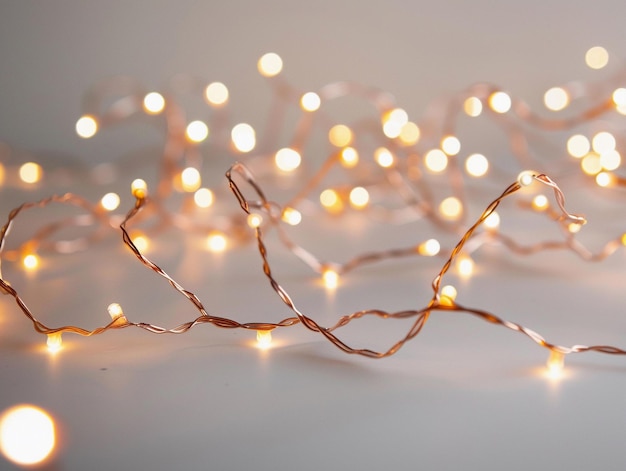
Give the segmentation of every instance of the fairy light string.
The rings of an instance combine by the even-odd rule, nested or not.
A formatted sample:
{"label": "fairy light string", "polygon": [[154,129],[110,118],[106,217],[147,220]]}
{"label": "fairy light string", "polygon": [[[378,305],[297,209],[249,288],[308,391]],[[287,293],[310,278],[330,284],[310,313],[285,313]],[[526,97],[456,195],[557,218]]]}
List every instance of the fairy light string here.
{"label": "fairy light string", "polygon": [[[153,333],[183,333],[200,324],[257,331],[260,343],[267,345],[273,329],[301,324],[346,352],[376,358],[392,355],[420,332],[433,312],[467,313],[522,334],[551,351],[550,364],[561,365],[565,354],[589,351],[623,355],[626,351],[612,346],[564,346],[549,342],[536,332],[479,308],[465,306],[456,302],[456,289],[441,283],[452,267],[469,277],[475,268],[470,254],[486,243],[495,243],[520,256],[547,250],[567,249],[587,261],[601,261],[626,243],[623,233],[593,253],[575,237],[586,219],[566,211],[564,194],[556,183],[542,171],[524,171],[467,229],[469,180],[484,178],[492,171],[489,158],[474,152],[462,162],[462,142],[456,135],[456,122],[463,114],[472,119],[487,113],[508,138],[512,154],[523,168],[559,168],[554,161],[544,162],[533,154],[527,127],[547,132],[575,129],[613,111],[626,115],[626,89],[616,87],[608,97],[597,93],[598,85],[554,87],[544,97],[547,109],[560,113],[574,98],[588,98],[593,102],[567,118],[545,118],[531,110],[525,102],[490,84],[476,84],[450,99],[439,118],[426,116],[420,123],[412,121],[388,93],[349,82],[329,84],[314,92],[297,90],[281,77],[282,61],[275,53],[259,59],[259,72],[267,78],[275,95],[265,135],[260,138],[248,123],[229,124],[227,109],[229,90],[219,81],[204,87],[198,80],[178,80],[167,93],[149,91],[132,79],[118,79],[94,87],[87,96],[85,115],[76,123],[77,134],[89,139],[109,126],[120,123],[139,112],[162,119],[165,124],[165,141],[159,162],[158,182],[153,186],[136,179],[130,188],[136,204],[122,218],[114,214],[121,201],[116,193],[108,193],[96,205],[71,192],[15,207],[0,231],[0,263],[19,261],[36,268],[36,252],[69,253],[89,249],[111,230],[120,230],[123,242],[142,265],[156,274],[190,302],[199,315],[173,328],[129,320],[117,303],[108,306],[111,322],[91,330],[75,326],[49,327],[38,320],[14,287],[0,274],[0,290],[12,298],[37,331],[47,335],[50,349],[59,349],[63,332],[89,336],[120,328],[138,327]],[[145,240],[127,226],[152,220],[150,235],[170,227],[207,235],[210,250],[223,250],[229,242],[244,243],[255,239],[265,275],[273,291],[294,314],[278,322],[242,322],[212,314],[197,295],[185,288],[145,254]],[[334,325],[324,326],[303,312],[279,282],[270,264],[265,234],[272,229],[284,247],[322,277],[328,287],[335,288],[340,277],[364,265],[390,259],[421,256],[446,259],[432,283],[433,298],[422,308],[391,312],[375,309],[358,311],[341,317]],[[367,251],[340,262],[321,259],[290,236],[290,227],[299,224],[303,217],[312,218],[320,210],[340,218],[348,209],[390,225],[425,219],[438,230],[461,239],[448,251],[434,237],[406,247]],[[622,166],[618,142],[610,132],[600,131],[588,137],[583,134],[570,135],[566,146],[569,157],[561,166],[568,169],[578,159],[582,173],[594,179],[597,187],[623,187],[626,180],[615,172]],[[526,245],[499,231],[498,205],[523,188],[537,183],[553,193],[554,207],[542,193],[518,201],[519,208],[541,213],[560,228],[563,238]],[[367,315],[387,319],[413,319],[413,324],[400,339],[384,350],[352,347],[338,336],[338,330]],[[198,208],[210,208],[221,195],[219,189],[202,186],[206,139],[211,142],[209,152],[220,152],[239,160],[226,173],[227,182],[241,209],[209,223],[197,217]],[[76,206],[87,213],[44,225],[29,239],[13,250],[5,248],[10,229],[23,212],[53,204]],[[350,125],[335,122],[323,109],[326,102],[352,95],[371,103],[379,118],[366,117]],[[210,120],[188,119],[175,94],[200,92],[211,110]],[[328,129],[329,154],[317,168],[304,150],[319,128]],[[283,178],[290,179],[290,194],[283,205],[266,198],[261,181]],[[301,113],[290,143],[280,146],[279,131],[289,108],[296,103]],[[52,240],[62,229],[92,225],[92,233],[70,240]],[[20,166],[20,177],[26,184],[41,180],[41,167],[31,162]],[[622,70],[606,84],[618,83],[626,78]],[[251,189],[253,198],[245,197],[242,182]]]}

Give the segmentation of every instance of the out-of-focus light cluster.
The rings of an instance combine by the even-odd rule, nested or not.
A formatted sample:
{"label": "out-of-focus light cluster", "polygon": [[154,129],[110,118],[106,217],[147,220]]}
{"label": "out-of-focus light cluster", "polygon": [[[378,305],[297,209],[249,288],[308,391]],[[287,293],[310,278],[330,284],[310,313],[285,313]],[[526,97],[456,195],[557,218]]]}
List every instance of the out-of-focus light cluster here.
{"label": "out-of-focus light cluster", "polygon": [[[156,91],[137,93],[142,87],[130,87],[128,102],[138,104],[126,114],[108,112],[106,93],[93,96],[75,125],[78,136],[87,140],[136,113],[144,113],[148,119],[166,120],[168,131],[157,183],[149,186],[143,178],[135,178],[130,185],[135,202],[120,224],[124,242],[142,264],[159,274],[201,312],[198,318],[170,329],[151,324],[131,322],[116,302],[107,307],[111,322],[92,331],[75,326],[49,328],[37,320],[11,284],[0,276],[0,290],[14,297],[20,309],[34,323],[36,330],[47,335],[48,350],[61,351],[64,331],[87,336],[132,325],[156,333],[182,333],[201,323],[255,330],[259,348],[269,348],[273,329],[299,324],[324,336],[342,350],[371,357],[389,356],[420,331],[430,314],[437,311],[464,311],[523,334],[550,351],[549,370],[561,370],[565,354],[588,351],[618,354],[626,353],[617,347],[577,345],[568,348],[549,343],[537,333],[482,310],[460,305],[456,288],[442,281],[450,270],[462,279],[470,279],[480,268],[471,253],[491,241],[523,255],[528,249],[500,232],[501,214],[495,211],[502,200],[519,191],[526,209],[546,215],[564,231],[562,243],[537,243],[531,251],[565,248],[586,259],[603,259],[626,244],[626,230],[597,253],[592,253],[575,239],[585,220],[566,211],[562,190],[543,172],[542,161],[531,154],[526,128],[534,128],[534,132],[567,131],[561,148],[563,168],[574,168],[596,188],[626,186],[625,180],[619,175],[623,136],[594,118],[610,114],[626,115],[626,88],[607,89],[602,97],[597,88],[585,94],[585,83],[554,86],[542,94],[547,113],[568,113],[572,101],[581,100],[583,111],[567,118],[545,118],[531,111],[529,105],[490,84],[477,84],[451,98],[442,123],[416,121],[386,93],[351,83],[329,84],[315,91],[299,91],[280,78],[284,62],[275,52],[261,56],[256,68],[272,87],[277,108],[294,108],[300,117],[290,142],[283,142],[269,130],[257,150],[257,132],[249,123],[230,123],[226,111],[231,93],[224,83],[215,81],[202,86],[196,91],[208,114],[189,121],[174,94]],[[209,315],[200,300],[161,270],[146,254],[155,248],[151,247],[149,229],[126,228],[142,212],[203,234],[205,250],[214,253],[226,252],[244,240],[256,240],[265,273],[273,290],[295,315],[278,322],[243,323]],[[409,256],[442,257],[446,261],[432,283],[433,299],[422,309],[392,313],[376,310],[360,311],[343,317],[336,325],[326,328],[302,313],[277,281],[270,267],[264,235],[269,228],[276,229],[284,246],[316,272],[326,290],[340,289],[345,275],[363,264]],[[289,228],[315,219],[313,207],[341,219],[347,212],[382,215],[393,223],[400,209],[414,211],[414,219],[423,218],[447,234],[463,235],[455,247],[442,247],[437,236],[418,241],[404,249],[383,249],[356,256],[344,263],[321,261],[291,238]],[[502,178],[502,171],[483,154],[473,150],[456,129],[456,120],[469,118],[501,122],[510,140],[512,153],[523,170],[498,198],[489,204],[473,225],[468,223],[470,204],[466,191],[482,178]],[[0,263],[20,260],[26,271],[42,269],[40,246],[50,231],[45,228],[10,254],[3,247],[9,228],[22,211],[55,203],[79,205],[104,225],[119,224],[120,195],[109,191],[93,206],[75,195],[56,196],[16,208],[0,232]],[[336,336],[334,331],[370,314],[384,318],[416,318],[413,328],[387,351],[351,348]],[[246,215],[243,222],[239,211],[223,223],[199,223],[195,217],[201,213],[210,218],[218,196],[215,188],[206,188],[208,160],[204,159],[208,145],[246,163],[236,163],[226,172],[230,188]],[[376,113],[369,121],[347,123],[326,114],[324,103],[352,94],[369,101]],[[264,178],[272,182],[282,179],[295,196],[282,205],[268,199],[262,189]],[[43,168],[36,162],[25,162],[15,171],[23,188],[45,181]],[[317,132],[327,149],[327,155],[321,164],[309,155],[305,143]],[[608,62],[607,50],[594,46],[584,58],[591,69],[602,69]],[[186,202],[174,213],[164,204],[174,191]],[[12,170],[0,162],[0,186]],[[346,177],[338,183],[326,177],[337,169]],[[46,246],[64,253],[70,245],[58,243]],[[537,189],[553,191],[554,201]],[[402,201],[405,208],[394,208],[390,202]],[[284,123],[271,123],[275,129]]]}

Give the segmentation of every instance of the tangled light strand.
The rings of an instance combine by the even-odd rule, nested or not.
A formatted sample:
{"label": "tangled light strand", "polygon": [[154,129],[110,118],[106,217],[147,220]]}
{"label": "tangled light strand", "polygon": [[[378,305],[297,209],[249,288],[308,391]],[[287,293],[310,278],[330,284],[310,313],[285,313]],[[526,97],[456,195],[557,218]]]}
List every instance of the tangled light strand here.
{"label": "tangled light strand", "polygon": [[[94,136],[99,128],[122,121],[142,109],[148,114],[164,116],[166,136],[155,194],[149,195],[145,181],[136,179],[131,187],[136,204],[121,220],[106,213],[117,208],[103,200],[95,206],[79,196],[70,193],[20,205],[12,211],[0,232],[0,260],[16,261],[24,253],[24,263],[37,249],[66,253],[86,249],[112,227],[119,226],[125,244],[145,267],[155,272],[194,305],[200,316],[172,328],[128,320],[119,305],[108,306],[112,321],[91,331],[77,326],[49,327],[39,321],[0,271],[0,289],[13,298],[37,331],[48,335],[50,347],[59,346],[63,331],[89,336],[113,329],[135,326],[154,333],[182,333],[199,324],[209,323],[219,327],[251,329],[263,334],[275,329],[301,323],[308,329],[321,334],[344,352],[379,358],[391,355],[420,332],[432,311],[465,312],[523,334],[552,352],[552,361],[560,362],[565,354],[588,351],[623,355],[626,351],[613,346],[563,346],[551,343],[534,331],[480,309],[462,306],[441,282],[452,266],[485,243],[499,243],[516,254],[528,254],[551,249],[568,249],[588,261],[602,260],[626,243],[625,235],[607,242],[598,252],[589,251],[575,236],[585,219],[567,212],[562,190],[545,173],[526,171],[484,210],[472,226],[465,231],[467,211],[465,176],[458,158],[461,144],[455,133],[455,122],[462,108],[468,116],[480,116],[483,103],[489,103],[489,112],[509,137],[512,153],[523,166],[547,167],[531,153],[526,127],[549,131],[570,129],[614,110],[626,115],[626,89],[618,88],[569,118],[548,119],[531,112],[529,106],[492,85],[476,84],[450,100],[440,121],[426,117],[418,127],[387,93],[357,84],[341,82],[324,86],[317,92],[302,93],[283,81],[276,63],[264,64],[265,56],[258,62],[261,74],[271,78],[276,99],[267,122],[271,124],[258,151],[246,159],[246,163],[235,163],[226,174],[230,189],[247,217],[232,213],[218,225],[197,223],[194,206],[211,206],[215,192],[201,187],[202,143],[211,134],[224,137],[229,127],[225,107],[229,90],[217,81],[204,89],[205,99],[214,111],[209,127],[202,120],[187,121],[184,111],[176,102],[174,94],[199,89],[194,80],[174,82],[171,93],[147,92],[133,80],[121,79],[94,88],[86,99],[89,112],[77,122],[77,132],[85,138]],[[249,240],[252,228],[262,262],[263,271],[274,291],[294,315],[277,322],[240,322],[228,318],[211,315],[197,295],[189,291],[145,255],[140,240],[127,227],[129,223],[145,220],[156,217],[152,232],[172,226],[186,230],[244,241]],[[367,309],[343,316],[333,325],[326,328],[302,312],[277,280],[271,268],[263,233],[272,228],[284,246],[332,285],[339,276],[368,263],[409,256],[443,256],[447,259],[432,283],[433,296],[427,305],[419,309],[394,312]],[[438,228],[461,237],[447,257],[435,238],[408,247],[387,249],[357,255],[343,263],[323,261],[292,239],[287,228],[300,222],[301,210],[316,207],[310,196],[338,170],[343,170],[343,179],[320,192],[320,206],[335,216],[345,211],[346,199],[357,210],[368,209],[371,217],[394,224],[424,218]],[[334,121],[319,111],[320,105],[347,95],[359,96],[374,105],[381,122],[366,118],[351,126],[333,124],[328,133],[332,151],[312,176],[297,185],[295,192],[283,206],[267,199],[255,174],[272,182],[272,160],[282,175],[293,176],[302,164],[312,165],[301,156],[317,122],[329,127]],[[496,209],[502,200],[536,181],[554,192],[555,208],[550,207],[547,198],[519,202],[522,208],[542,212],[562,229],[563,240],[524,245],[497,230],[498,220]],[[625,180],[613,172],[622,164],[615,137],[608,132],[599,132],[590,140],[581,134],[571,136],[566,144],[569,155],[580,160],[582,172],[595,178],[598,186],[624,187]],[[351,347],[335,334],[338,329],[368,315],[388,319],[415,319],[408,332],[384,351]],[[25,210],[56,203],[78,206],[88,213],[44,226],[16,250],[5,249],[6,239],[16,218]],[[244,157],[256,147],[256,133],[248,124],[240,123],[232,127],[230,142],[215,139],[213,151]],[[302,112],[290,145],[276,150],[280,127],[290,103],[299,102]],[[72,240],[52,241],[52,236],[63,228],[95,225],[94,233]],[[465,170],[470,177],[482,177],[490,166],[487,159],[479,154],[471,154],[466,161]],[[97,112],[108,93],[122,94],[104,112]],[[247,199],[235,179],[240,178],[253,189],[255,199]],[[176,188],[184,198],[177,210],[168,209]],[[373,153],[374,162],[363,162],[359,154]],[[569,86],[585,97],[584,87]],[[436,205],[442,189],[449,195]],[[625,78],[621,71],[608,85]],[[372,194],[379,196],[378,204],[370,204]],[[368,135],[372,142],[356,143]]]}

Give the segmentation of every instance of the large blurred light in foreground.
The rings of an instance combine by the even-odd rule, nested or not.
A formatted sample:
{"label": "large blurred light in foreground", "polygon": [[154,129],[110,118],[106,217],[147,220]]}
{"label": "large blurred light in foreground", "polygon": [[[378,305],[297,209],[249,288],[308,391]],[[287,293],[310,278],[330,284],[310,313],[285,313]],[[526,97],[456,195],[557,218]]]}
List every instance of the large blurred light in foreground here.
{"label": "large blurred light in foreground", "polygon": [[9,460],[19,465],[34,465],[42,462],[49,456],[55,447],[55,428],[54,421],[48,413],[37,407],[30,405],[19,405],[6,410],[0,417],[0,452]]}

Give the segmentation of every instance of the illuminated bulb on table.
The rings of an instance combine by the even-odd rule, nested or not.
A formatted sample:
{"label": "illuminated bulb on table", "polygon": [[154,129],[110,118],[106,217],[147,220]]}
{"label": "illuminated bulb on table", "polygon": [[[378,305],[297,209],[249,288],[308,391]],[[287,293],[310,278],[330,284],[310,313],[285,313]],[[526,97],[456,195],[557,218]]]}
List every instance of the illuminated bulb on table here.
{"label": "illuminated bulb on table", "polygon": [[252,151],[256,145],[256,134],[252,126],[246,123],[239,123],[232,128],[231,135],[232,143],[238,152],[246,153]]}
{"label": "illuminated bulb on table", "polygon": [[446,154],[442,150],[438,149],[432,149],[425,154],[424,161],[425,166],[428,170],[434,173],[439,173],[443,171],[447,168],[448,162],[448,158]]}
{"label": "illuminated bulb on table", "polygon": [[460,152],[461,146],[459,139],[454,136],[445,136],[441,141],[441,148],[448,156],[452,156],[456,155]]}
{"label": "illuminated bulb on table", "polygon": [[283,62],[280,56],[275,53],[271,52],[263,55],[258,61],[257,65],[259,73],[263,76],[268,77],[273,77],[279,74],[282,70],[283,66]]}
{"label": "illuminated bulb on table", "polygon": [[197,206],[201,208],[208,208],[213,204],[214,198],[213,192],[207,188],[199,188],[194,194],[194,201]]}
{"label": "illuminated bulb on table", "polygon": [[451,285],[446,285],[441,289],[441,293],[439,301],[441,305],[449,306],[453,306],[455,300],[457,296],[457,291],[455,287]]}
{"label": "illuminated bulb on table", "polygon": [[192,167],[186,167],[181,173],[181,177],[182,189],[186,192],[194,192],[200,188],[201,183],[201,179],[200,172],[196,168]]}
{"label": "illuminated bulb on table", "polygon": [[94,117],[90,115],[85,115],[77,120],[75,127],[76,132],[80,137],[85,139],[93,137],[96,133],[98,129],[98,123]]}
{"label": "illuminated bulb on table", "polygon": [[228,100],[229,96],[229,92],[227,87],[223,83],[219,82],[213,82],[206,87],[204,96],[207,102],[211,105],[217,107],[224,105]]}
{"label": "illuminated bulb on table", "polygon": [[588,175],[595,175],[602,171],[602,166],[601,162],[600,155],[592,152],[586,155],[580,162],[582,171]]}
{"label": "illuminated bulb on table", "polygon": [[609,55],[606,49],[600,46],[596,46],[591,48],[586,52],[585,59],[587,66],[593,69],[600,69],[604,67],[608,64],[609,59]]}
{"label": "illuminated bulb on table", "polygon": [[247,222],[248,226],[252,228],[256,228],[258,227],[262,224],[263,220],[262,216],[261,215],[256,213],[252,213],[247,216]]}
{"label": "illuminated bulb on table", "polygon": [[419,140],[421,134],[418,126],[413,122],[409,121],[403,126],[398,137],[401,143],[405,145],[412,145],[416,144]]}
{"label": "illuminated bulb on table", "polygon": [[547,362],[548,375],[552,378],[558,378],[562,376],[564,367],[564,359],[565,355],[560,352],[555,350],[551,350]]}
{"label": "illuminated bulb on table", "polygon": [[34,162],[27,162],[20,166],[19,171],[19,175],[21,180],[25,183],[32,184],[36,183],[41,180],[42,175],[43,171],[40,165]]}
{"label": "illuminated bulb on table", "polygon": [[321,105],[321,100],[318,94],[313,92],[307,92],[301,97],[300,102],[302,109],[306,111],[311,112],[318,110]]}
{"label": "illuminated bulb on table", "polygon": [[258,348],[267,349],[271,347],[272,339],[272,335],[271,330],[258,330],[256,334],[257,344]]}
{"label": "illuminated bulb on table", "polygon": [[361,209],[367,206],[369,202],[370,196],[369,198],[369,193],[366,188],[360,187],[356,187],[351,190],[349,197],[351,206],[357,209]]}
{"label": "illuminated bulb on table", "polygon": [[342,124],[338,124],[329,129],[328,136],[329,142],[333,145],[337,147],[345,147],[351,144],[353,140],[353,135],[352,130],[347,126]]}
{"label": "illuminated bulb on table", "polygon": [[291,172],[295,170],[300,166],[301,162],[301,155],[295,150],[291,148],[282,148],[276,152],[275,157],[275,163],[277,167],[281,170],[285,172]]}
{"label": "illuminated bulb on table", "polygon": [[62,332],[54,332],[56,333],[51,333],[47,335],[47,342],[46,342],[48,350],[52,353],[58,352],[62,347]]}
{"label": "illuminated bulb on table", "polygon": [[329,268],[323,271],[322,278],[324,285],[327,289],[333,289],[337,288],[339,280],[339,274],[334,270]]}
{"label": "illuminated bulb on table", "polygon": [[158,114],[164,110],[165,104],[165,100],[163,96],[159,93],[155,92],[150,92],[144,97],[143,102],[143,107],[146,113],[153,114]]}
{"label": "illuminated bulb on table", "polygon": [[27,254],[23,259],[22,261],[23,265],[26,269],[31,271],[36,269],[39,265],[39,257],[35,254],[30,253],[32,254]]}
{"label": "illuminated bulb on table", "polygon": [[435,239],[429,239],[418,246],[418,251],[421,255],[428,256],[433,256],[437,255],[440,251],[440,243]]}
{"label": "illuminated bulb on table", "polygon": [[500,91],[491,94],[488,100],[490,108],[495,112],[501,114],[508,112],[510,110],[512,102],[510,97],[507,93]]}
{"label": "illuminated bulb on table", "polygon": [[283,221],[290,225],[295,226],[301,223],[302,217],[301,213],[297,210],[289,207],[284,209],[281,217]]}
{"label": "illuminated bulb on table", "polygon": [[600,154],[600,164],[604,170],[610,171],[615,170],[621,165],[621,157],[620,153],[616,150],[610,150],[610,151]]}
{"label": "illuminated bulb on table", "polygon": [[29,405],[19,405],[6,410],[0,417],[0,452],[10,461],[20,466],[29,467],[44,462],[54,450],[56,443],[56,435],[54,421],[48,413],[37,407]]}
{"label": "illuminated bulb on table", "polygon": [[120,203],[120,196],[115,193],[111,192],[104,195],[101,199],[100,203],[103,208],[107,211],[113,211],[119,207]]}
{"label": "illuminated bulb on table", "polygon": [[389,168],[393,166],[395,160],[394,155],[387,149],[383,147],[376,149],[374,156],[375,160],[380,167],[385,168]]}
{"label": "illuminated bulb on table", "polygon": [[357,165],[359,160],[358,152],[352,147],[346,147],[342,149],[340,154],[341,164],[347,168],[351,168]]}
{"label": "illuminated bulb on table", "polygon": [[186,131],[186,136],[188,140],[194,143],[200,143],[207,139],[209,135],[209,129],[207,125],[203,121],[199,120],[191,121],[187,126]]}
{"label": "illuminated bulb on table", "polygon": [[135,198],[142,199],[147,196],[147,183],[142,179],[135,179],[131,184],[131,193]]}
{"label": "illuminated bulb on table", "polygon": [[463,206],[461,202],[458,198],[454,197],[448,197],[441,202],[439,206],[439,211],[442,216],[446,219],[451,220],[455,220],[459,219],[463,211]]}
{"label": "illuminated bulb on table", "polygon": [[485,156],[481,154],[476,153],[469,156],[468,157],[465,162],[465,168],[467,172],[470,176],[476,177],[480,177],[484,176],[487,172],[489,168],[489,164],[488,160]]}
{"label": "illuminated bulb on table", "polygon": [[207,240],[207,248],[212,252],[218,253],[222,252],[226,249],[227,245],[227,240],[226,236],[222,233],[218,231],[213,231],[208,235]]}
{"label": "illuminated bulb on table", "polygon": [[399,108],[395,108],[385,113],[382,118],[383,128],[383,132],[386,137],[391,138],[395,138],[400,136],[403,126],[408,123],[408,116],[405,110]]}
{"label": "illuminated bulb on table", "polygon": [[480,99],[474,96],[467,98],[464,102],[463,107],[464,111],[467,115],[471,117],[476,117],[481,115],[483,106]]}
{"label": "illuminated bulb on table", "polygon": [[588,154],[591,149],[591,145],[587,137],[577,134],[570,137],[567,142],[567,150],[569,154],[573,157],[577,158],[581,158]]}
{"label": "illuminated bulb on table", "polygon": [[550,110],[555,111],[559,111],[565,108],[569,105],[570,99],[569,95],[566,90],[560,87],[553,87],[546,91],[544,95],[544,103],[546,107]]}

